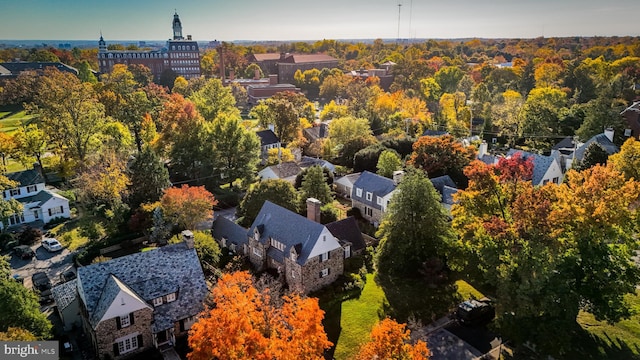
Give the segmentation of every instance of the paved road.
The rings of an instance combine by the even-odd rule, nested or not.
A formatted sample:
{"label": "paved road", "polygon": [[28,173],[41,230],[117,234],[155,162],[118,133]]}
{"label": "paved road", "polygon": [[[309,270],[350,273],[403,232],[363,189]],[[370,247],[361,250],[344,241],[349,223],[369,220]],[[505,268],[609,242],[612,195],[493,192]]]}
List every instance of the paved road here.
{"label": "paved road", "polygon": [[59,252],[51,253],[46,250],[39,244],[31,246],[37,256],[30,260],[23,260],[15,256],[11,256],[10,263],[14,275],[19,275],[25,279],[25,286],[31,289],[31,276],[36,272],[43,271],[47,273],[53,285],[55,285],[60,282],[60,275],[73,267],[73,253],[66,248]]}

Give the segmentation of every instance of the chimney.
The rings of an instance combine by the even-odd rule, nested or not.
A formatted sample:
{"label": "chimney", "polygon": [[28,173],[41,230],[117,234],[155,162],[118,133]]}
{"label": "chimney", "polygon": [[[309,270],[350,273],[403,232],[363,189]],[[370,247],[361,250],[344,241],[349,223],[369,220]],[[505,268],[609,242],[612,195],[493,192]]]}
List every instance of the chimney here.
{"label": "chimney", "polygon": [[259,80],[260,78],[260,69],[255,69],[254,74],[254,80]]}
{"label": "chimney", "polygon": [[482,158],[484,155],[488,154],[488,145],[486,141],[482,141],[482,142],[479,147],[477,156],[478,158]]}
{"label": "chimney", "polygon": [[309,198],[306,200],[307,208],[307,218],[312,221],[319,223],[320,223],[321,205],[322,205],[320,201],[314,198]]}
{"label": "chimney", "polygon": [[613,142],[614,136],[614,129],[610,127],[605,129],[604,134],[611,142]]}
{"label": "chimney", "polygon": [[276,74],[272,74],[274,75],[269,75],[269,85],[277,85],[278,83],[278,75]]}
{"label": "chimney", "polygon": [[187,35],[187,40],[191,41],[192,39],[192,35]]}
{"label": "chimney", "polygon": [[194,233],[189,230],[185,230],[181,232],[182,238],[186,245],[188,249],[193,249],[194,247]]}
{"label": "chimney", "polygon": [[402,179],[402,178],[404,175],[404,171],[400,170],[398,171],[394,171],[393,174],[393,181],[395,185],[398,185]]}
{"label": "chimney", "polygon": [[275,133],[275,131],[274,124],[268,124],[268,129]]}

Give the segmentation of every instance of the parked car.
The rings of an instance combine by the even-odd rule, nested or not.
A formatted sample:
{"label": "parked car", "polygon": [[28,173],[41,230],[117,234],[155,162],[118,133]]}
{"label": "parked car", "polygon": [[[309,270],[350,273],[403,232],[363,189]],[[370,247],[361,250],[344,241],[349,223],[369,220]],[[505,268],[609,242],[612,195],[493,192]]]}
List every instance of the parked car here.
{"label": "parked car", "polygon": [[41,241],[41,243],[42,247],[46,249],[47,251],[52,252],[61,251],[63,247],[62,246],[56,239],[52,238],[46,238]]}
{"label": "parked car", "polygon": [[34,251],[28,246],[26,245],[21,245],[14,247],[14,254],[22,259],[32,259],[35,255]]}
{"label": "parked car", "polygon": [[45,272],[37,272],[32,275],[32,282],[34,290],[39,294],[39,300],[40,304],[45,304],[50,303],[54,301],[51,291],[52,284],[49,278]]}
{"label": "parked car", "polygon": [[459,323],[465,326],[484,326],[491,322],[495,316],[495,310],[489,301],[468,300],[459,304],[456,311],[456,318],[458,319]]}
{"label": "parked car", "polygon": [[74,279],[77,277],[76,273],[72,270],[68,270],[60,275],[61,280],[62,282],[66,282]]}

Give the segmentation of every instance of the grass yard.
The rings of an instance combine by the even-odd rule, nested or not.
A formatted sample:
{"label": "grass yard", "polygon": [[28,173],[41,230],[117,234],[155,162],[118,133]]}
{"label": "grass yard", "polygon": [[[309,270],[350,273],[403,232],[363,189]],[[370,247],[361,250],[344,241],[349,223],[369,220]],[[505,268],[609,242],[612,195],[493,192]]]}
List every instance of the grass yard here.
{"label": "grass yard", "polygon": [[326,303],[322,304],[325,313],[325,327],[330,341],[335,342],[335,351],[333,357],[338,360],[353,359],[361,344],[367,340],[371,329],[380,319],[388,316],[400,322],[406,322],[409,317],[413,316],[426,324],[446,314],[460,301],[471,297],[482,298],[482,294],[464,281],[459,280],[454,283],[433,287],[428,286],[425,282],[419,279],[392,279],[376,278],[374,274],[368,274],[366,284],[358,298],[347,300],[341,303]]}
{"label": "grass yard", "polygon": [[15,130],[24,125],[28,125],[31,121],[33,119],[33,115],[27,115],[25,110],[12,112],[10,111],[4,111],[0,112],[0,131],[7,133],[11,133],[15,132]]}

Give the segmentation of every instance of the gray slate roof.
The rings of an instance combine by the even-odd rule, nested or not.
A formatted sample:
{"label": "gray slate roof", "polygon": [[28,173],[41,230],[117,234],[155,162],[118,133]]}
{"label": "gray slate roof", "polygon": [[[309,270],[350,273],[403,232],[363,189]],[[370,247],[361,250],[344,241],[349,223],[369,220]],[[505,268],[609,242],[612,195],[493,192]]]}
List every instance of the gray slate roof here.
{"label": "gray slate roof", "polygon": [[51,289],[52,295],[59,310],[59,312],[63,310],[76,299],[77,295],[77,278],[72,280],[56,286]]}
{"label": "gray slate roof", "polygon": [[307,261],[310,254],[325,226],[266,200],[256,218],[248,230],[248,234],[252,236],[257,228],[260,233],[259,243],[266,244],[272,238],[286,245],[283,253],[273,247],[268,250],[267,255],[281,262],[284,255],[288,255],[292,247],[298,246],[299,251],[297,261],[300,265],[304,265]]}
{"label": "gray slate roof", "polygon": [[39,171],[32,169],[31,170],[27,170],[6,174],[6,177],[13,181],[17,181],[21,187],[43,183],[46,183]]}
{"label": "gray slate roof", "polygon": [[450,205],[454,203],[453,199],[453,195],[458,191],[457,186],[453,180],[447,175],[437,177],[430,180],[434,187],[439,193],[441,196],[441,202]]}
{"label": "gray slate roof", "polygon": [[280,143],[280,141],[273,131],[269,129],[265,130],[264,130],[256,132],[256,135],[260,138],[261,144],[261,146],[263,146]]}
{"label": "gray slate roof", "polygon": [[590,144],[595,142],[601,145],[609,155],[613,154],[618,152],[619,150],[618,146],[611,142],[604,133],[594,136],[577,149],[575,153],[575,160],[581,161],[583,158],[586,150]]}
{"label": "gray slate roof", "polygon": [[30,208],[39,207],[54,197],[62,198],[67,199],[46,189],[40,191],[35,195],[18,199],[17,200],[23,204],[34,203]]}
{"label": "gray slate roof", "polygon": [[195,315],[203,310],[203,302],[208,292],[201,266],[195,250],[187,248],[185,243],[178,243],[153,250],[134,254],[87,266],[78,268],[78,280],[82,286],[78,288],[83,291],[90,322],[95,326],[121,288],[117,283],[116,278],[150,304],[153,299],[159,296],[178,291],[177,300],[154,308],[154,320],[153,331],[158,331],[172,327],[176,321]]}
{"label": "gray slate roof", "polygon": [[313,141],[324,138],[328,137],[328,124],[326,123],[320,123],[320,125],[318,126],[314,126],[307,128],[304,129],[304,132],[311,141]]}
{"label": "gray slate roof", "polygon": [[277,175],[279,179],[284,179],[290,177],[295,176],[301,172],[302,170],[299,165],[294,162],[283,162],[279,164],[267,167],[270,169]]}
{"label": "gray slate roof", "polygon": [[248,243],[247,233],[247,229],[226,218],[222,216],[218,216],[213,222],[212,227],[212,234],[215,240],[220,240],[225,237],[229,243],[230,242],[234,244],[238,247],[240,247]]}
{"label": "gray slate roof", "polygon": [[553,157],[535,154],[523,151],[522,150],[510,149],[507,153],[507,157],[512,156],[517,153],[521,153],[522,158],[526,160],[531,158],[533,162],[533,168],[532,183],[535,185],[541,184],[544,176],[551,165],[555,159]]}
{"label": "gray slate roof", "polygon": [[72,67],[67,65],[60,62],[6,62],[1,64],[4,68],[11,72],[12,75],[15,76],[24,71],[41,71],[49,67],[53,67],[63,72],[69,72],[78,75],[78,70]]}
{"label": "gray slate roof", "polygon": [[310,157],[308,156],[302,156],[301,160],[298,165],[302,168],[307,168],[316,165],[323,167],[327,169],[333,173],[335,172],[335,165],[331,163],[328,161],[322,159]]}
{"label": "gray slate roof", "polygon": [[361,232],[357,224],[355,217],[351,216],[344,219],[327,224],[326,225],[327,228],[332,234],[335,237],[340,241],[347,241],[351,243],[351,247],[353,251],[359,251],[365,248],[366,244],[364,240]]}
{"label": "gray slate roof", "polygon": [[[396,186],[393,180],[365,170],[354,184],[352,192],[352,199],[360,202],[370,207],[377,209],[381,209],[381,205],[376,204],[376,196],[383,197],[395,190]],[[371,201],[366,199],[366,195],[367,191],[373,193]],[[360,188],[363,189],[361,196],[357,196],[356,188]]]}

